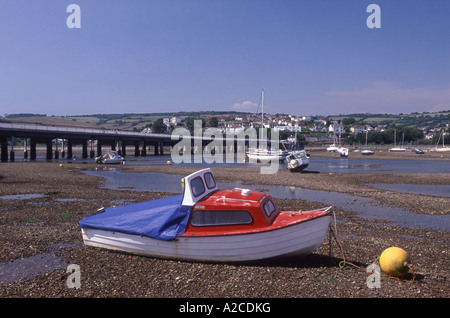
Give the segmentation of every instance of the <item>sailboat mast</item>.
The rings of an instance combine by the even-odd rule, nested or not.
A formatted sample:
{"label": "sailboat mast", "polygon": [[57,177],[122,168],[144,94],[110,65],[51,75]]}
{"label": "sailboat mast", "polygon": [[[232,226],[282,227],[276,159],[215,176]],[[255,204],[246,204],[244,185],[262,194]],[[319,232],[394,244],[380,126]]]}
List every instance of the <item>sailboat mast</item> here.
{"label": "sailboat mast", "polygon": [[262,107],[261,123],[261,128],[264,128],[264,89],[262,89],[262,94],[261,98],[262,102],[261,101]]}

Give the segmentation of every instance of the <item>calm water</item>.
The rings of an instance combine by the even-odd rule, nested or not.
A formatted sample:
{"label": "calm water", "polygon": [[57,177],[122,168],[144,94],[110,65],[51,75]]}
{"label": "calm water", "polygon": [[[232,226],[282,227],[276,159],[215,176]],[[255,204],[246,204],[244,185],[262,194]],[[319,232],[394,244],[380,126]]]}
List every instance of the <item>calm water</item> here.
{"label": "calm water", "polygon": [[[404,210],[378,204],[375,200],[368,198],[354,196],[336,192],[320,191],[288,186],[280,186],[256,184],[244,184],[240,182],[234,182],[232,183],[218,183],[218,187],[222,189],[245,188],[255,191],[267,192],[276,198],[285,199],[299,199],[321,203],[327,206],[329,205],[356,212],[359,216],[369,218],[384,220],[404,227],[430,229],[448,232],[450,229],[450,215],[444,216],[433,216],[414,214]],[[123,189],[138,191],[154,191],[174,193],[178,194],[182,193],[181,180],[184,176],[150,172],[138,173],[128,173],[118,170],[114,171],[84,171],[85,174],[106,178],[102,187],[118,190]]]}
{"label": "calm water", "polygon": [[[337,173],[415,173],[419,172],[424,173],[450,173],[450,163],[445,161],[394,160],[360,159],[356,159],[348,158],[344,159],[326,158],[315,158],[313,154],[310,160],[310,164],[305,170],[310,172]],[[217,162],[209,163],[202,161],[200,156],[200,163],[194,162],[194,158],[188,163],[181,163],[178,165],[196,167],[200,168],[209,167],[230,167],[239,168],[254,167],[258,168],[265,165],[257,163],[245,163],[235,159],[232,163],[227,163],[225,158],[221,164]],[[170,154],[162,156],[154,156],[140,157],[126,156],[126,165],[145,165],[166,164],[171,158]],[[95,159],[87,159],[76,158],[68,160],[66,159],[52,160],[56,162],[78,162],[93,163]],[[280,163],[279,169],[285,169],[284,163]],[[21,161],[20,157],[16,157],[16,161]],[[38,160],[45,160],[45,158],[38,157]]]}
{"label": "calm water", "polygon": [[426,195],[442,197],[450,197],[450,185],[433,185],[411,184],[394,184],[377,183],[373,184],[369,184],[369,185],[379,189],[382,189],[391,191],[408,193]]}

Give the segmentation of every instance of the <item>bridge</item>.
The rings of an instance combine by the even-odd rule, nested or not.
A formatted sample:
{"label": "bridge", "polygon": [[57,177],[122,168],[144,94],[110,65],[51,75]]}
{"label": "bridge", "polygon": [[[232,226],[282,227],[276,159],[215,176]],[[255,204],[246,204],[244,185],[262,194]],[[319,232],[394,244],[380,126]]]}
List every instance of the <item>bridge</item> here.
{"label": "bridge", "polygon": [[[28,146],[30,150],[29,156],[30,160],[36,160],[36,148],[38,144],[44,144],[46,148],[46,159],[73,158],[73,146],[82,146],[82,158],[93,158],[102,154],[102,146],[110,146],[112,151],[117,150],[120,155],[126,156],[126,152],[127,146],[134,147],[134,156],[147,156],[147,147],[153,146],[155,156],[164,155],[164,146],[173,146],[185,138],[191,138],[191,144],[197,147],[203,147],[212,141],[218,136],[199,136],[175,135],[99,129],[79,128],[71,127],[8,123],[0,123],[0,139],[1,147],[0,162],[15,161],[15,154],[14,143],[15,139],[20,139],[24,140],[23,152],[24,154],[24,159],[28,159]],[[239,146],[236,142],[244,140],[245,146],[249,146],[249,139],[245,137],[239,139],[235,133],[232,138],[223,138],[223,146],[229,146],[226,142],[232,140],[233,151],[236,152]],[[269,142],[265,139],[260,139],[259,142]],[[88,146],[90,146],[90,150],[88,154]],[[64,152],[67,147],[67,154]]]}
{"label": "bridge", "polygon": [[[36,145],[41,144],[46,145],[46,159],[58,159],[66,156],[64,148],[67,147],[67,159],[73,158],[73,147],[82,145],[82,158],[98,156],[102,154],[102,145],[109,145],[112,150],[117,150],[122,156],[126,156],[126,150],[127,146],[134,146],[135,156],[147,156],[146,150],[147,146],[154,146],[154,155],[162,155],[165,144],[166,145],[172,146],[179,141],[179,138],[164,134],[145,133],[124,131],[119,131],[100,129],[93,129],[69,127],[22,124],[0,123],[1,162],[7,162],[9,157],[10,161],[14,161],[15,156],[14,139],[24,139],[24,159],[28,158],[28,149],[27,142],[29,139],[30,160],[36,160]],[[90,151],[88,155],[88,145],[90,145]],[[11,150],[8,153],[8,144]],[[96,155],[94,149],[94,144],[96,148]]]}

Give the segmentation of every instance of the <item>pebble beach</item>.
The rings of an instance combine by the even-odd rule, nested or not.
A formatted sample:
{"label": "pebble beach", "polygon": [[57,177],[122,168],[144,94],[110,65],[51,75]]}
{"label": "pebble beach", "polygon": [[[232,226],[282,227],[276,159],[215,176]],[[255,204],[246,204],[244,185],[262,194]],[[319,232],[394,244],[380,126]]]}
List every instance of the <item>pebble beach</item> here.
{"label": "pebble beach", "polygon": [[[450,277],[449,232],[395,225],[379,219],[364,218],[349,210],[335,208],[334,230],[314,253],[304,257],[239,264],[223,264],[177,261],[138,256],[83,246],[78,221],[102,207],[141,202],[174,195],[162,192],[134,191],[128,189],[112,190],[102,187],[103,178],[83,174],[82,171],[96,169],[99,165],[92,163],[83,164],[75,162],[61,164],[54,162],[17,162],[0,164],[0,198],[0,230],[0,298],[221,298],[399,298],[450,298]],[[333,173],[293,173],[282,169],[275,174],[262,175],[257,168],[212,168],[217,182],[241,181],[249,184],[286,185],[371,198],[382,204],[403,209],[410,213],[437,216],[450,214],[450,197],[445,197],[397,192],[374,188],[368,184],[381,182],[419,184],[450,185],[450,175],[443,173],[416,173],[406,174],[384,173],[339,174]],[[376,264],[382,251],[391,246],[400,247],[409,253],[412,268],[401,280],[381,274],[379,287],[368,287],[371,273],[366,270],[369,265]],[[122,165],[120,169],[129,173],[157,172],[186,175],[198,169],[171,165]],[[325,207],[320,203],[299,199],[274,199],[281,210],[306,210]],[[76,288],[69,288],[67,266],[77,264],[81,272],[81,285]]]}

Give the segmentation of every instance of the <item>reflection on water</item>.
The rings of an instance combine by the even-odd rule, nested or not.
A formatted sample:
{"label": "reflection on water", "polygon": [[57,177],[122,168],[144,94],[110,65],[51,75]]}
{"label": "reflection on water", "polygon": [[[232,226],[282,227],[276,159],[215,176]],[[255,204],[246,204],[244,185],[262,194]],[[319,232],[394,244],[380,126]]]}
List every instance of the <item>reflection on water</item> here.
{"label": "reflection on water", "polygon": [[412,184],[393,184],[377,183],[372,184],[367,184],[379,189],[387,190],[391,191],[408,193],[426,195],[444,197],[450,197],[450,185],[434,185]]}
{"label": "reflection on water", "polygon": [[64,262],[52,252],[52,253],[41,254],[21,259],[15,260],[14,261],[0,264],[0,282],[12,282],[21,279],[34,277],[44,273],[54,270],[63,268],[68,265]]}
{"label": "reflection on water", "polygon": [[33,256],[16,260],[9,262],[0,264],[0,282],[12,282],[21,279],[31,278],[53,271],[53,270],[65,268],[67,264],[62,257],[56,255],[55,251],[61,251],[67,247],[76,247],[81,244],[55,244],[50,247],[52,251],[48,253],[40,254]]}
{"label": "reflection on water", "polygon": [[[246,184],[239,182],[233,182],[231,183],[218,183],[218,187],[223,189],[238,188],[247,188],[254,191],[262,191],[271,194],[273,197],[283,199],[300,199],[308,201],[316,202],[356,212],[359,216],[369,218],[385,220],[406,227],[414,227],[446,231],[450,231],[450,215],[444,216],[432,216],[410,213],[401,209],[378,204],[375,200],[368,198],[355,196],[341,193],[307,189],[288,186],[253,184]],[[182,175],[175,175],[151,172],[137,173],[129,173],[118,171],[84,171],[85,174],[106,178],[103,187],[118,190],[125,188],[129,190],[140,191],[152,191],[175,193],[177,194],[182,193],[181,182]]]}
{"label": "reflection on water", "polygon": [[0,196],[0,199],[9,200],[23,200],[32,199],[41,198],[45,197],[45,194],[20,194],[16,195],[8,195]]}

